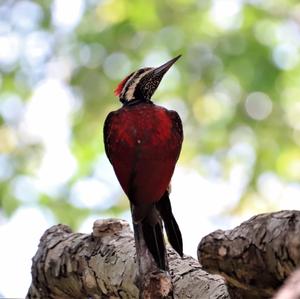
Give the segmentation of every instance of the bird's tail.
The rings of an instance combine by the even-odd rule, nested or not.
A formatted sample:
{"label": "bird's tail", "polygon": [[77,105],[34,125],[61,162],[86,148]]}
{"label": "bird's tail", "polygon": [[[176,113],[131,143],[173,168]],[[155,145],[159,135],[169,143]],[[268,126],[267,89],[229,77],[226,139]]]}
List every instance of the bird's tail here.
{"label": "bird's tail", "polygon": [[183,254],[183,247],[182,236],[179,227],[173,214],[169,197],[169,194],[167,190],[162,197],[159,202],[156,203],[157,208],[159,212],[164,223],[164,224],[168,239],[171,245],[177,252],[182,258]]}
{"label": "bird's tail", "polygon": [[143,234],[145,242],[147,247],[151,253],[155,261],[159,268],[163,270],[167,270],[165,246],[162,229],[162,224],[159,216],[154,205],[150,212],[141,222],[142,226]]}
{"label": "bird's tail", "polygon": [[162,220],[170,243],[180,256],[183,256],[183,244],[180,230],[172,211],[168,190],[166,191],[160,200],[155,204],[139,206],[132,205],[132,214],[134,222],[141,222],[143,234],[146,245],[159,268],[163,270],[167,270],[166,257],[166,251],[163,232]]}

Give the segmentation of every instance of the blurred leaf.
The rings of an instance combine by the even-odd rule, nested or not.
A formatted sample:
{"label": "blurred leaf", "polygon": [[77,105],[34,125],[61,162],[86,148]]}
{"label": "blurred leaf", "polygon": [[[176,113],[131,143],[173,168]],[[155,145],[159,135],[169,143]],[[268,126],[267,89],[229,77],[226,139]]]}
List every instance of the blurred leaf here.
{"label": "blurred leaf", "polygon": [[[165,1],[114,0],[98,1],[83,1],[84,10],[75,12],[68,1],[62,2],[67,8],[61,25],[55,23],[56,14],[52,0],[33,0],[39,14],[29,8],[25,11],[15,10],[20,1],[3,0],[0,4],[0,38],[1,43],[0,64],[0,151],[6,152],[12,162],[10,180],[22,174],[30,174],[37,181],[35,186],[40,194],[40,204],[50,209],[58,220],[76,227],[91,213],[121,214],[128,206],[127,200],[120,200],[116,206],[99,211],[76,208],[70,201],[70,190],[77,181],[88,176],[94,176],[108,184],[102,174],[111,166],[101,162],[104,149],[102,131],[106,114],[122,106],[112,93],[120,79],[140,67],[158,65],[174,55],[184,54],[164,81],[168,87],[161,85],[157,97],[159,101],[174,107],[183,118],[185,137],[180,163],[186,167],[190,167],[204,175],[214,172],[214,167],[201,161],[213,161],[213,165],[217,164],[217,179],[234,180],[236,168],[244,167],[245,186],[234,187],[242,189],[236,213],[250,209],[252,199],[258,209],[271,206],[257,190],[257,182],[261,174],[267,172],[276,173],[283,182],[300,182],[299,150],[300,111],[299,98],[300,94],[299,23],[296,19],[297,1],[235,1],[225,7],[222,1],[169,0]],[[1,209],[10,216],[20,204],[14,197],[5,173],[0,171],[0,193]],[[248,110],[247,101],[252,94],[260,94],[269,100],[270,111],[259,120]],[[13,102],[3,101],[5,93],[16,94],[24,105],[17,114]],[[50,97],[42,93],[40,87],[49,81],[57,90],[48,90]],[[48,153],[57,154],[52,164],[43,160]],[[52,165],[52,181],[45,182],[41,176],[47,174]],[[52,102],[56,103],[52,110],[42,112]],[[33,127],[27,126],[34,117],[38,120]],[[58,177],[66,178],[59,182],[55,181],[56,171]],[[259,103],[254,110],[261,112]],[[104,168],[97,172],[98,166]]]}

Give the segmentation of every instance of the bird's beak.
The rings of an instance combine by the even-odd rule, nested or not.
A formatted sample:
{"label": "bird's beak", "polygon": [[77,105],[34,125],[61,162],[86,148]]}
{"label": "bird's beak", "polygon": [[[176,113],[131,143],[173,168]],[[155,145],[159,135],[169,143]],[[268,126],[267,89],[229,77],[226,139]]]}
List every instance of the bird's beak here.
{"label": "bird's beak", "polygon": [[178,56],[172,59],[160,66],[154,69],[154,75],[156,76],[160,76],[162,77],[171,67],[181,56],[182,55],[178,55]]}

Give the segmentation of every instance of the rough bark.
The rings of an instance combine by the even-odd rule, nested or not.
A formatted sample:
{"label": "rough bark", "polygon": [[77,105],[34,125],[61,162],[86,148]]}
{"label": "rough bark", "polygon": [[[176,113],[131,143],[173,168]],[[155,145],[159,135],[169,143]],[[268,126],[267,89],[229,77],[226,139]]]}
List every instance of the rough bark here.
{"label": "rough bark", "polygon": [[255,216],[234,229],[226,231],[218,230],[210,234],[202,239],[198,247],[198,258],[204,269],[211,273],[217,273],[225,277],[230,287],[230,291],[232,298],[255,299],[271,298],[284,281],[300,264],[300,211],[282,211],[280,212],[264,214]]}
{"label": "rough bark", "polygon": [[[66,225],[56,225],[47,230],[42,237],[36,254],[33,259],[32,272],[32,282],[26,298],[36,298],[49,299],[57,298],[61,299],[74,298],[128,298],[133,299],[139,297],[138,276],[138,270],[135,258],[134,238],[127,223],[121,220],[109,220],[95,221],[92,235],[73,233]],[[223,299],[230,298],[223,278],[217,275],[212,275],[202,270],[198,262],[190,257],[185,256],[182,260],[172,249],[168,249],[168,257],[171,277],[173,285],[173,299],[182,298]]]}

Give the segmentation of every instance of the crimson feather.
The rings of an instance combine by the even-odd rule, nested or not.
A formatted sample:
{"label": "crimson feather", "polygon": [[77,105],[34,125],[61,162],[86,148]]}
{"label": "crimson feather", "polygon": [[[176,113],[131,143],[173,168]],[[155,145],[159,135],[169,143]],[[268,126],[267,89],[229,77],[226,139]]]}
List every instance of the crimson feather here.
{"label": "crimson feather", "polygon": [[114,91],[115,96],[119,96],[122,91],[123,88],[129,78],[132,74],[129,75],[120,82]]}

